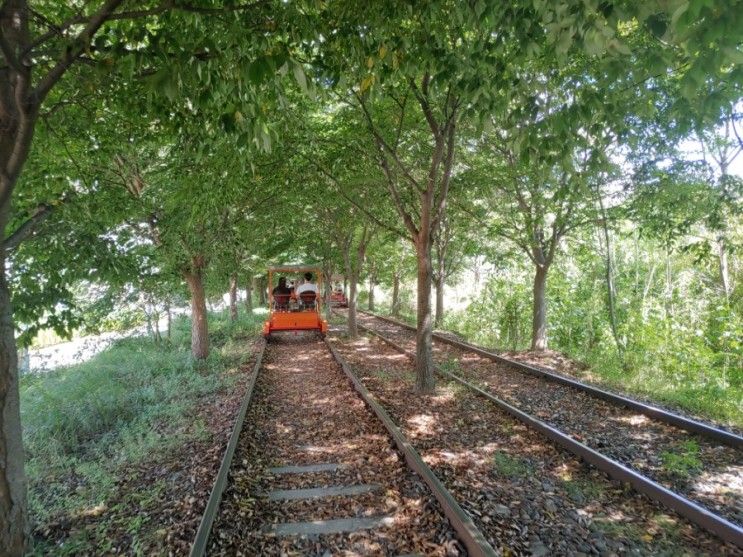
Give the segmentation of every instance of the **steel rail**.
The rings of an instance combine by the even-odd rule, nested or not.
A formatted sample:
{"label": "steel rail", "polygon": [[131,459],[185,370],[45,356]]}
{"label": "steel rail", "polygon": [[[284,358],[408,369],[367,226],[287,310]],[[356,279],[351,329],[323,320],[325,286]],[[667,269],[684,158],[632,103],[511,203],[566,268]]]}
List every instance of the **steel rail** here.
{"label": "steel rail", "polygon": [[464,544],[469,555],[477,557],[492,557],[498,555],[474,523],[472,519],[463,509],[413,447],[387,412],[375,399],[343,358],[326,338],[326,344],[361,398],[383,424],[399,449],[403,454],[408,465],[422,478],[441,505],[446,516]]}
{"label": "steel rail", "polygon": [[267,342],[263,339],[261,343],[244,398],[239,409],[238,414],[213,487],[198,529],[190,553],[190,557],[201,557],[205,555],[210,534],[228,478],[229,471],[246,415],[261,366]]}
{"label": "steel rail", "polygon": [[[672,412],[598,388],[576,380],[520,362],[506,358],[500,355],[464,341],[452,339],[437,333],[432,333],[435,339],[461,349],[472,351],[481,356],[553,382],[563,384],[584,392],[590,395],[637,411],[650,417],[688,431],[714,439],[737,449],[743,449],[743,437],[736,434]],[[356,310],[365,314],[415,332],[415,327],[388,317],[361,310]]]}
{"label": "steel rail", "polygon": [[[542,421],[524,412],[454,374],[435,366],[437,372],[458,382],[490,401],[516,418],[532,427],[556,443],[615,479],[632,485],[635,490],[664,505],[696,524],[715,534],[725,541],[730,542],[743,549],[743,528],[719,516],[616,461],[600,453]],[[390,339],[366,326],[358,324],[360,328],[379,338],[403,354],[414,360],[415,355]]]}

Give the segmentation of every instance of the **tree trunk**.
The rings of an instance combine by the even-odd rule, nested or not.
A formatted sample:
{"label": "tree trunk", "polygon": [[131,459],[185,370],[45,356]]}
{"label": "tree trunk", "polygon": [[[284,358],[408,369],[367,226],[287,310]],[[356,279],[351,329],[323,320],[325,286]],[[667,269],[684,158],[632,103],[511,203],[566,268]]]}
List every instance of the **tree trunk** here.
{"label": "tree trunk", "polygon": [[229,300],[230,318],[232,322],[236,321],[238,317],[237,298],[237,275],[233,273],[230,277],[229,294]]}
{"label": "tree trunk", "polygon": [[[10,293],[5,274],[5,253],[4,246],[0,244],[0,555],[20,556],[24,553],[26,536],[27,516],[26,483],[24,471],[24,457],[20,413],[17,352]],[[0,243],[4,239],[8,210],[7,204],[5,208],[0,208]]]}
{"label": "tree trunk", "polygon": [[350,338],[354,339],[358,337],[357,314],[356,310],[357,296],[357,285],[355,280],[351,277],[349,286],[348,309],[348,333]]}
{"label": "tree trunk", "polygon": [[436,299],[435,320],[434,324],[437,328],[441,327],[443,323],[444,311],[444,286],[443,273],[438,275],[435,286],[436,294]]}
{"label": "tree trunk", "polygon": [[28,347],[24,346],[19,349],[18,361],[19,375],[22,375],[30,372],[30,355]]}
{"label": "tree trunk", "polygon": [[623,360],[624,354],[624,347],[619,336],[618,330],[616,310],[616,291],[614,279],[614,265],[606,211],[601,197],[599,192],[598,201],[602,217],[602,231],[606,250],[605,273],[607,288],[607,298],[611,331],[620,356]]}
{"label": "tree trunk", "polygon": [[26,487],[23,467],[24,459],[20,419],[17,356],[10,292],[5,275],[6,231],[13,192],[29,154],[41,103],[72,62],[85,51],[91,39],[121,1],[107,1],[81,34],[65,48],[65,62],[60,62],[42,78],[35,88],[32,82],[32,68],[36,62],[17,57],[31,44],[28,21],[32,10],[26,0],[4,0],[0,6],[0,34],[3,44],[3,61],[0,65],[0,555],[14,557],[24,554],[27,535],[27,512]]}
{"label": "tree trunk", "polygon": [[147,335],[155,341],[155,336],[152,324],[152,316],[148,310],[146,298],[142,305],[142,310],[145,316],[146,321]]}
{"label": "tree trunk", "polygon": [[394,317],[399,317],[400,311],[400,275],[396,271],[393,275],[393,284],[392,301],[391,312]]}
{"label": "tree trunk", "polygon": [[154,340],[156,344],[162,344],[162,336],[160,330],[159,324],[160,318],[160,312],[158,311],[153,312],[154,318]]}
{"label": "tree trunk", "polygon": [[203,264],[198,257],[194,259],[190,270],[185,273],[185,278],[188,284],[191,296],[192,324],[192,335],[191,342],[193,358],[199,360],[207,358],[209,354],[209,345],[206,301],[203,283]]}
{"label": "tree trunk", "polygon": [[665,301],[666,319],[672,319],[674,314],[673,301],[673,288],[671,268],[671,256],[670,251],[668,248],[666,254],[665,277],[666,281],[665,296]]}
{"label": "tree trunk", "polygon": [[534,279],[533,292],[533,312],[532,335],[532,350],[536,350],[540,351],[547,349],[547,330],[546,315],[547,311],[546,302],[546,287],[547,275],[549,267],[544,265],[537,265]]}
{"label": "tree trunk", "polygon": [[330,272],[326,272],[325,275],[326,280],[325,280],[323,285],[324,289],[323,296],[323,300],[325,312],[325,316],[326,320],[330,321],[332,314],[332,309],[330,304],[330,300],[332,292],[332,283],[330,278],[333,274]]}
{"label": "tree trunk", "polygon": [[346,272],[344,278],[344,288],[348,281],[348,277],[350,277],[350,291],[347,297],[348,312],[347,325],[348,334],[351,339],[354,339],[358,337],[358,331],[356,309],[356,300],[357,294],[356,281],[353,277],[354,273],[353,272],[350,253],[350,244],[344,248],[344,260]]}
{"label": "tree trunk", "polygon": [[416,391],[420,393],[432,393],[435,387],[433,358],[432,351],[432,339],[433,325],[431,307],[431,297],[432,271],[429,236],[424,231],[423,236],[416,244],[417,266],[417,319],[416,342]]}
{"label": "tree trunk", "polygon": [[169,340],[171,340],[172,322],[171,308],[170,301],[166,301],[166,311],[167,327],[166,332],[168,341]]}
{"label": "tree trunk", "polygon": [[725,248],[725,242],[723,236],[718,239],[718,255],[721,284],[725,298],[728,300],[730,296],[731,290],[728,260],[727,251]]}
{"label": "tree trunk", "polygon": [[259,300],[261,307],[265,307],[267,304],[267,285],[266,285],[263,277],[259,277],[257,282],[259,289]]}
{"label": "tree trunk", "polygon": [[245,308],[248,313],[252,313],[253,307],[252,297],[252,293],[255,287],[255,277],[249,275],[246,279],[245,294]]}
{"label": "tree trunk", "polygon": [[374,276],[370,272],[369,281],[369,291],[368,306],[368,310],[371,312],[375,311],[374,288]]}

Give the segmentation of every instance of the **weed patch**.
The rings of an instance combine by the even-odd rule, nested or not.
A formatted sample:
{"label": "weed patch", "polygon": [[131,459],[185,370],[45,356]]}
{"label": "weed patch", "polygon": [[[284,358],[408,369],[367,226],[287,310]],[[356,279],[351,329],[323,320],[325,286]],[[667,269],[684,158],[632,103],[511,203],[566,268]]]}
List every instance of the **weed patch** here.
{"label": "weed patch", "polygon": [[501,451],[493,454],[493,468],[497,474],[510,478],[522,478],[528,476],[532,471],[532,465],[527,461],[518,457],[513,456]]}
{"label": "weed patch", "polygon": [[702,463],[699,457],[700,450],[698,444],[692,440],[684,442],[678,449],[671,451],[665,451],[661,453],[661,460],[666,471],[679,478],[686,479],[702,468]]}
{"label": "weed patch", "polygon": [[604,491],[603,487],[600,483],[589,480],[581,479],[572,479],[563,481],[563,485],[568,495],[575,503],[580,504],[597,499],[602,495]]}

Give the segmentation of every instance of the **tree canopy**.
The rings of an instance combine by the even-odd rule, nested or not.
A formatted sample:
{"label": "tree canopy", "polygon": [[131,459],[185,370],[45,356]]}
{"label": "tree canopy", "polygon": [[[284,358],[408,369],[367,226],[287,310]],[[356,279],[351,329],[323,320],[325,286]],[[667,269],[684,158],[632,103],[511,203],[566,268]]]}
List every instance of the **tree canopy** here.
{"label": "tree canopy", "polygon": [[[393,313],[400,311],[400,284],[415,275],[417,335],[416,386],[421,393],[433,390],[431,289],[437,289],[436,324],[444,323],[443,289],[466,264],[501,257],[531,276],[531,348],[542,351],[548,344],[551,267],[577,261],[575,245],[598,233],[608,310],[617,347],[627,348],[630,304],[618,299],[613,242],[624,226],[635,226],[644,240],[689,253],[717,270],[727,312],[740,312],[741,180],[730,168],[743,147],[743,11],[736,0],[711,3],[703,0],[628,2],[517,0],[506,4],[481,0],[413,2],[298,1],[184,0],[75,2],[4,0],[0,5],[0,366],[0,484],[0,519],[11,528],[0,531],[0,554],[20,554],[25,543],[26,511],[18,395],[17,343],[28,344],[39,330],[51,327],[62,335],[106,316],[80,300],[81,288],[107,308],[118,297],[141,295],[169,306],[176,293],[191,300],[193,315],[192,348],[195,360],[209,356],[206,297],[238,288],[258,285],[267,263],[305,259],[321,261],[328,274],[341,273],[350,281],[352,335],[359,281],[393,288]],[[689,142],[700,145],[702,157],[689,156]],[[523,338],[511,322],[509,339]]]}

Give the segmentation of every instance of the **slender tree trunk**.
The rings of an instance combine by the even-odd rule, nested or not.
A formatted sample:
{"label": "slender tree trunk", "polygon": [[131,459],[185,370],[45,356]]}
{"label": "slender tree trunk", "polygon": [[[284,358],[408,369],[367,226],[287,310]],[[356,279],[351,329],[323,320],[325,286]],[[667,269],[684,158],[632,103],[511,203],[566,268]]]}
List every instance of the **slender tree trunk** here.
{"label": "slender tree trunk", "polygon": [[324,270],[325,279],[323,283],[323,300],[326,320],[330,321],[332,314],[332,309],[330,304],[330,300],[332,292],[332,283],[331,279],[332,275],[332,270]]}
{"label": "slender tree trunk", "polygon": [[351,339],[358,338],[358,331],[356,309],[356,300],[357,294],[356,281],[353,276],[354,274],[352,267],[350,251],[350,245],[344,246],[344,262],[345,266],[344,289],[348,282],[350,276],[350,291],[347,297],[348,312],[347,323],[348,334]]}
{"label": "slender tree trunk", "polygon": [[237,298],[237,275],[233,273],[230,277],[229,294],[229,300],[230,318],[232,322],[236,321],[238,317]]}
{"label": "slender tree trunk", "polygon": [[209,354],[208,324],[207,315],[206,300],[203,282],[203,259],[199,257],[195,257],[192,262],[191,269],[185,273],[185,278],[188,284],[191,296],[192,324],[192,335],[191,342],[193,359],[200,360],[207,358]]}
{"label": "slender tree trunk", "polygon": [[642,295],[641,304],[641,315],[643,324],[647,320],[648,314],[648,308],[646,303],[651,287],[652,287],[654,275],[657,267],[657,263],[655,261],[652,266],[649,274],[644,286]]}
{"label": "slender tree trunk", "polygon": [[158,345],[162,343],[162,336],[160,330],[159,324],[160,318],[160,311],[153,311],[154,333],[153,335],[154,341]]}
{"label": "slender tree trunk", "polygon": [[670,250],[667,250],[665,271],[666,277],[666,301],[665,305],[666,313],[666,318],[669,319],[673,318],[674,313],[673,306],[673,289],[671,267],[671,263]]}
{"label": "slender tree trunk", "polygon": [[431,294],[432,274],[430,237],[426,232],[422,232],[421,237],[416,244],[417,266],[417,319],[416,342],[416,390],[420,393],[433,393],[435,386],[435,382],[433,373],[434,369],[432,350],[432,340],[433,324],[431,306]]}
{"label": "slender tree trunk", "polygon": [[444,312],[444,284],[443,273],[440,273],[437,277],[435,287],[436,297],[435,322],[434,323],[437,328],[442,326],[443,322]]}
{"label": "slender tree trunk", "polygon": [[369,280],[369,291],[368,306],[368,310],[372,312],[375,311],[374,288],[374,277],[373,273],[370,273]]}
{"label": "slender tree trunk", "polygon": [[348,305],[348,333],[350,338],[354,339],[358,337],[357,315],[357,284],[353,277],[350,278]]}
{"label": "slender tree trunk", "polygon": [[400,311],[400,276],[398,272],[393,273],[393,282],[392,303],[391,312],[394,317],[399,317]]}
{"label": "slender tree trunk", "polygon": [[149,337],[156,341],[154,332],[152,324],[152,318],[150,312],[148,311],[146,301],[142,308],[145,315],[146,321],[147,332]]}
{"label": "slender tree trunk", "polygon": [[245,297],[245,308],[248,313],[252,313],[253,307],[252,297],[252,293],[254,288],[254,276],[246,276]]}
{"label": "slender tree trunk", "polygon": [[619,336],[616,311],[616,289],[614,279],[614,266],[610,236],[608,227],[607,216],[603,201],[599,191],[598,202],[602,217],[602,226],[603,238],[606,250],[605,265],[605,274],[607,289],[607,298],[611,331],[620,356],[623,360],[624,354],[624,346]]}
{"label": "slender tree trunk", "polygon": [[728,260],[727,250],[725,248],[725,242],[723,237],[718,237],[718,253],[720,277],[722,289],[726,300],[728,300],[730,296],[731,290]]}
{"label": "slender tree trunk", "polygon": [[169,341],[171,340],[172,322],[172,318],[170,301],[168,300],[165,307],[166,313],[166,320],[167,325],[166,334]]}
{"label": "slender tree trunk", "polygon": [[532,350],[536,350],[541,351],[547,349],[547,326],[546,287],[547,275],[549,267],[545,265],[537,265],[534,279],[533,290],[533,308],[532,331]]}
{"label": "slender tree trunk", "polygon": [[448,255],[448,250],[451,232],[445,218],[433,239],[433,243],[432,247],[435,258],[436,271],[433,276],[434,286],[436,293],[436,307],[434,324],[437,328],[442,326],[444,315],[444,286],[446,275],[446,262]]}
{"label": "slender tree trunk", "polygon": [[19,376],[30,372],[30,355],[28,347],[24,346],[19,349],[18,362],[19,372]]}
{"label": "slender tree trunk", "polygon": [[267,286],[264,277],[258,277],[259,295],[259,300],[261,307],[265,307],[267,304]]}

